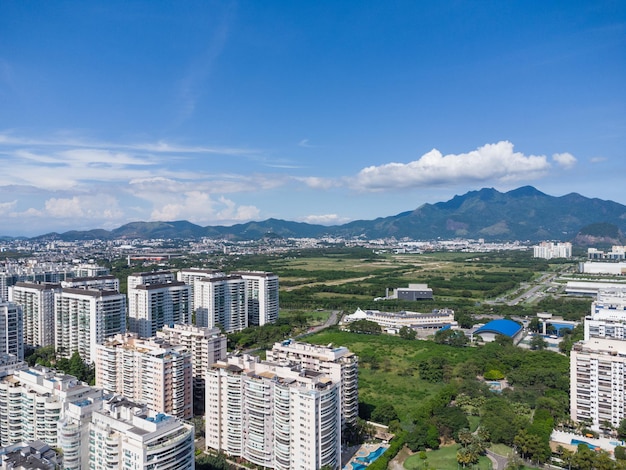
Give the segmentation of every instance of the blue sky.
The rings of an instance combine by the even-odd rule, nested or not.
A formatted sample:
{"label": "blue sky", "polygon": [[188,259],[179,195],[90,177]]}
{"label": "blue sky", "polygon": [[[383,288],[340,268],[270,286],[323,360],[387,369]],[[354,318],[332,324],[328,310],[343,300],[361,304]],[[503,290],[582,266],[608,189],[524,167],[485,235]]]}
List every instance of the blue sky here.
{"label": "blue sky", "polygon": [[52,2],[7,0],[0,5],[0,235],[32,235],[74,229],[113,228],[134,220],[187,220],[202,225],[222,225],[271,218],[329,224],[387,216],[488,186],[505,191],[529,184],[555,197],[572,192],[626,204],[626,1],[314,1],[135,1]]}

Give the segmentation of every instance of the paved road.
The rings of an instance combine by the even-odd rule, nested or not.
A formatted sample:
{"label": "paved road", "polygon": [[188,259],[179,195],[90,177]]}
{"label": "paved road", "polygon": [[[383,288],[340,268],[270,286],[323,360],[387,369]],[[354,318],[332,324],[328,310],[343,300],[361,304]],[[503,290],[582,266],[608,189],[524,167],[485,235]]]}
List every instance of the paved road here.
{"label": "paved road", "polygon": [[486,452],[487,456],[492,462],[493,466],[493,470],[504,470],[508,463],[509,458],[494,453],[487,449]]}

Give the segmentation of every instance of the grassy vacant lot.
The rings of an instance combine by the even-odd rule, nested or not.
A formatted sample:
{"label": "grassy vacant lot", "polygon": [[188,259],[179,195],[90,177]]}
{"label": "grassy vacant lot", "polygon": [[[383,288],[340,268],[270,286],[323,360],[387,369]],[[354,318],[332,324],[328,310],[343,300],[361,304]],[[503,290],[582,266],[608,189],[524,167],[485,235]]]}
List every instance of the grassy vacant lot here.
{"label": "grassy vacant lot", "polygon": [[420,379],[417,370],[417,363],[435,356],[447,357],[454,364],[464,361],[473,354],[472,348],[455,348],[437,344],[431,341],[405,340],[398,337],[386,335],[372,336],[339,331],[334,329],[324,331],[306,338],[306,341],[318,344],[330,344],[345,346],[360,357],[359,376],[359,389],[360,401],[375,406],[387,403],[393,404],[400,417],[410,416],[419,408],[421,401],[432,396],[443,387],[443,383],[432,383]]}

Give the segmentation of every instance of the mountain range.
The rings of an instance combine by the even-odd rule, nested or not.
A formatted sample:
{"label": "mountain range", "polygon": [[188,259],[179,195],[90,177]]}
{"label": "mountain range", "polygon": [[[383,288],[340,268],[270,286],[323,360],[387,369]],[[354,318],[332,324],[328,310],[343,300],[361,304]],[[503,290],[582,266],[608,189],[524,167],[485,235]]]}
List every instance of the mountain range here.
{"label": "mountain range", "polygon": [[343,237],[388,238],[422,240],[461,238],[475,239],[482,238],[489,241],[503,241],[526,240],[530,241],[551,240],[569,241],[575,238],[584,227],[592,224],[596,227],[606,225],[617,233],[626,233],[626,206],[615,202],[595,198],[591,199],[576,193],[572,193],[558,197],[548,195],[531,186],[525,186],[503,193],[491,188],[485,188],[454,197],[448,201],[431,204],[424,204],[414,210],[372,220],[359,220],[340,225],[327,226],[273,219],[230,226],[200,226],[187,221],[161,222],[132,222],[110,231],[102,229],[45,234],[32,239],[66,240],[113,239],[195,239],[203,237],[236,240],[254,240],[266,237],[313,237],[330,236]]}

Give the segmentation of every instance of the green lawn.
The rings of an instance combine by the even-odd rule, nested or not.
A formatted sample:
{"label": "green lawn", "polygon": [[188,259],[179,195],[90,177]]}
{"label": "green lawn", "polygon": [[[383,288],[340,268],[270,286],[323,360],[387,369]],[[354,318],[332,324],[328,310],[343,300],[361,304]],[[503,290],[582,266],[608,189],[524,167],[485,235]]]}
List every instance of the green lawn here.
{"label": "green lawn", "polygon": [[[457,464],[456,455],[459,446],[455,444],[450,446],[443,447],[438,450],[426,452],[427,459],[423,460],[416,454],[408,457],[404,464],[404,468],[411,470],[423,469],[450,470],[457,470],[463,468]],[[474,470],[490,470],[492,467],[491,461],[485,456],[481,456],[478,464],[473,466]],[[469,466],[465,469],[470,469],[473,467]]]}

